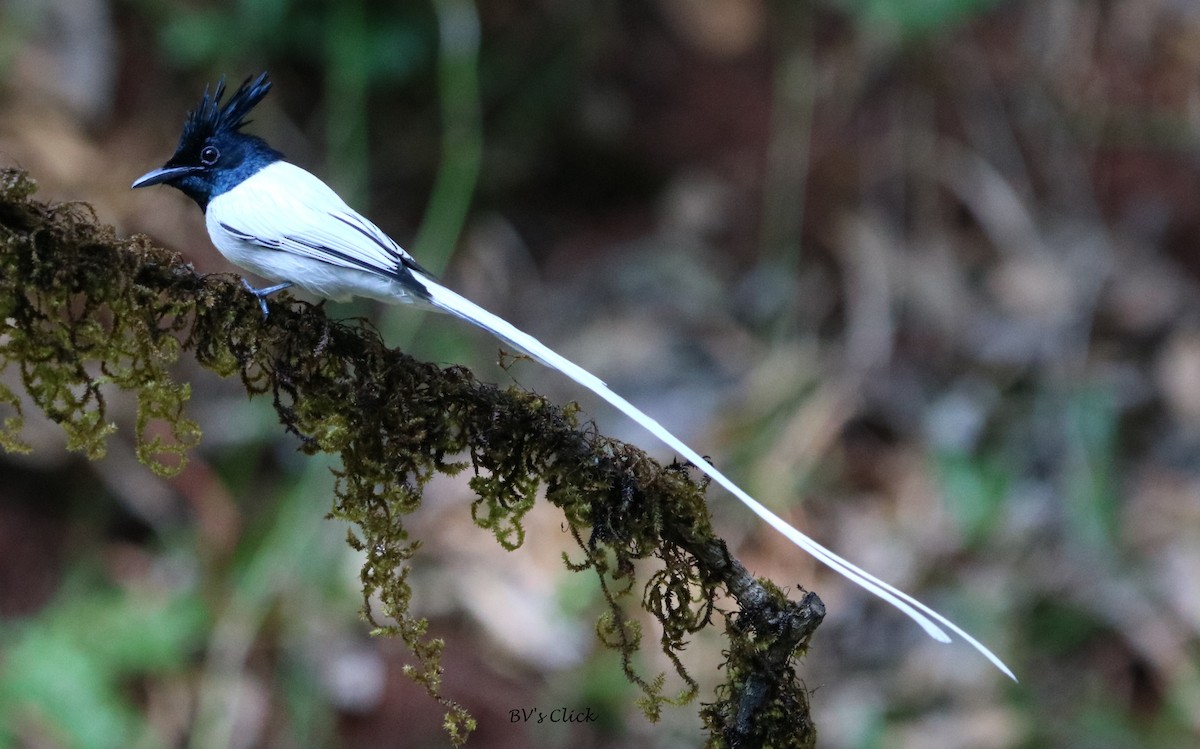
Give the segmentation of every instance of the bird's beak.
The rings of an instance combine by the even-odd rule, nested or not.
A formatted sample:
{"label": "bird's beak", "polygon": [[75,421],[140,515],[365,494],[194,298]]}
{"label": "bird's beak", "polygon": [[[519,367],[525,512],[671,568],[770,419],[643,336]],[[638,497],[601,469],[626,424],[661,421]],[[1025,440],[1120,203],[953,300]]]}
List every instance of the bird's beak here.
{"label": "bird's beak", "polygon": [[174,179],[198,172],[201,168],[190,166],[182,166],[180,167],[166,167],[153,170],[140,177],[132,183],[131,189],[135,189],[148,186],[169,182]]}

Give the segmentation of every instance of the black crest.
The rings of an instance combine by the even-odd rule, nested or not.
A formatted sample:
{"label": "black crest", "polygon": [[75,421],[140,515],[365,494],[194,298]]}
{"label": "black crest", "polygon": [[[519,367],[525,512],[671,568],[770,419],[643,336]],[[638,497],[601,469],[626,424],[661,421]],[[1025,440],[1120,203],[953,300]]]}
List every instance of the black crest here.
{"label": "black crest", "polygon": [[223,106],[221,101],[225,92],[225,78],[220,79],[211,95],[207,86],[199,104],[189,112],[181,137],[178,150],[184,152],[198,149],[212,136],[226,132],[235,132],[250,122],[245,118],[255,106],[266,96],[272,85],[265,71],[253,79],[247,78]]}

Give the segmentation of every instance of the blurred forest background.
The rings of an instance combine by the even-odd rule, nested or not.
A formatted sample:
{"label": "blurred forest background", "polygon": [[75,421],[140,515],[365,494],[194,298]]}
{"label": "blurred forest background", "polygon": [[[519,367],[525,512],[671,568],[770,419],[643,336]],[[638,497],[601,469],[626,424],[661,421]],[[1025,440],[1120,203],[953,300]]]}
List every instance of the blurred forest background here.
{"label": "blurred forest background", "polygon": [[[210,246],[197,207],[173,189],[129,192],[129,182],[171,155],[185,114],[208,82],[269,71],[277,85],[249,127],[335,187],[451,285],[595,371],[820,541],[940,610],[994,649],[1022,678],[1013,685],[966,646],[934,644],[903,616],[815,564],[717,489],[709,495],[719,531],[751,570],[793,590],[815,589],[830,609],[801,668],[825,747],[1182,747],[1200,743],[1200,5],[1172,0],[421,0],[409,2],[290,0],[10,0],[0,5],[0,163],[30,170],[46,199],[87,201],[122,233],[146,232],[211,273],[232,269]],[[58,427],[30,418],[31,455],[0,455],[0,747],[413,747],[445,745],[440,709],[402,676],[403,648],[371,637],[358,615],[357,559],[329,510],[330,464],[300,455],[265,401],[182,361],[205,437],[186,471],[170,482],[153,477],[132,455],[132,401],[102,462],[66,453]],[[435,481],[411,526],[425,543],[413,569],[417,606],[446,645],[446,691],[480,719],[470,747],[676,747],[703,741],[694,706],[670,710],[654,725],[638,712],[616,655],[598,646],[593,630],[601,600],[593,577],[567,573],[559,555],[573,545],[553,507],[534,510],[525,547],[507,554],[471,523],[466,479]],[[571,385],[527,362],[499,369],[496,342],[458,322],[356,302],[330,308],[338,317],[368,316],[401,349],[581,404],[603,430],[670,459],[651,439]],[[708,699],[722,660],[718,632],[696,638],[684,659]],[[512,724],[512,709],[592,708],[595,724]],[[642,670],[665,669],[648,644]]]}

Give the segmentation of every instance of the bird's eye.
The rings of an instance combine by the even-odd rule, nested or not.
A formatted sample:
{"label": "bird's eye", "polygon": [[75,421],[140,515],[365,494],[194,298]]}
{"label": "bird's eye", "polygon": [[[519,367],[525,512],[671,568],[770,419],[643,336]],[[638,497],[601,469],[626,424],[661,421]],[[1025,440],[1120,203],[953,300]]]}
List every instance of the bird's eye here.
{"label": "bird's eye", "polygon": [[221,156],[218,149],[212,146],[205,146],[201,152],[200,157],[201,163],[207,166],[215,164]]}

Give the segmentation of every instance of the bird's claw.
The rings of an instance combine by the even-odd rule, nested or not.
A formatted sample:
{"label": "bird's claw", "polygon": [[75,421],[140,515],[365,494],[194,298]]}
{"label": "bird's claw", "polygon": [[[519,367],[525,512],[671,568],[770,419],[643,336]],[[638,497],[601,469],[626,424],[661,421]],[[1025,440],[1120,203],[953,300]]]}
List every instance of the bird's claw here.
{"label": "bird's claw", "polygon": [[262,311],[264,320],[269,317],[269,309],[266,301],[266,297],[275,292],[291,287],[293,284],[290,282],[286,282],[273,286],[262,288],[254,288],[245,278],[241,278],[241,283],[250,293],[256,297]]}

